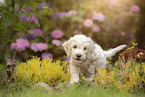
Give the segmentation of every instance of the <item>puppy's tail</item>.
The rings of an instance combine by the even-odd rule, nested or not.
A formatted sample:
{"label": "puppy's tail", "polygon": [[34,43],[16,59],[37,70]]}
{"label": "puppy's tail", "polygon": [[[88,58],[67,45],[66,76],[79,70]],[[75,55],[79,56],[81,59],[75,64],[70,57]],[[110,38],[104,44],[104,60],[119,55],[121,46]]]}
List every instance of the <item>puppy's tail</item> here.
{"label": "puppy's tail", "polygon": [[104,51],[104,53],[107,58],[110,57],[114,56],[115,54],[126,47],[128,46],[126,45],[121,45],[115,48],[107,50],[109,51]]}

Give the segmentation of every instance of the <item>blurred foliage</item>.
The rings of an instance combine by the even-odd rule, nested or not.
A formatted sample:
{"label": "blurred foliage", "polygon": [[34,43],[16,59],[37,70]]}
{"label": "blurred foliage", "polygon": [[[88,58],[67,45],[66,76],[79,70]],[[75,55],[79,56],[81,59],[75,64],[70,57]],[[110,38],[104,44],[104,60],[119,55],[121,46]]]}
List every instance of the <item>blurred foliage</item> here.
{"label": "blurred foliage", "polygon": [[[1,10],[0,17],[1,15],[0,22],[0,26],[1,34],[0,32],[1,45],[1,49],[0,53],[2,56],[0,59],[2,61],[9,56],[14,56],[17,61],[24,61],[35,56],[42,57],[42,54],[52,54],[54,59],[65,60],[66,56],[62,46],[60,45],[67,40],[72,36],[76,34],[84,34],[91,37],[95,42],[99,44],[105,49],[111,48],[121,44],[126,44],[131,45],[133,41],[136,41],[134,35],[136,32],[140,14],[140,10],[138,5],[136,5],[134,1],[130,0],[124,0],[126,1],[118,0],[16,0],[6,0],[5,5],[0,6],[0,12]],[[22,46],[25,46],[25,42],[21,44],[21,52],[18,47],[20,43],[15,39],[22,38],[27,40],[29,42],[25,48]],[[43,45],[38,45],[35,47],[31,45],[34,43],[45,43],[47,46],[47,48],[42,49]],[[61,32],[55,32],[55,34],[51,34],[58,29]],[[55,38],[55,36],[62,34],[59,38]],[[42,30],[41,33],[35,29],[37,29]],[[12,43],[18,43],[13,45]],[[17,52],[16,54],[15,56],[15,52]]]}
{"label": "blurred foliage", "polygon": [[[4,4],[0,4],[0,41],[1,39],[0,44],[1,48],[0,49],[0,55],[3,57],[0,57],[0,61],[3,62],[5,58],[6,58],[11,55],[12,56],[14,55],[14,51],[10,50],[10,44],[12,43],[16,43],[16,39],[21,38],[25,38],[26,36],[29,32],[29,30],[40,26],[38,22],[32,22],[31,20],[33,16],[37,15],[37,11],[36,11],[38,8],[38,4],[39,6],[40,1],[34,0],[5,0],[5,2]],[[45,8],[42,14],[49,15],[47,14],[52,14],[52,10],[50,8],[46,7]],[[28,20],[21,20],[20,16],[26,17],[30,17],[30,19]],[[44,3],[45,5],[45,2]],[[35,12],[32,12],[33,11]]]}
{"label": "blurred foliage", "polygon": [[138,25],[138,29],[136,35],[135,34],[138,45],[138,48],[143,49],[145,49],[145,39],[144,41],[145,37],[145,31],[144,33],[145,29],[145,17],[144,19],[145,15],[145,5],[144,0],[140,0],[140,1],[137,0],[136,3],[140,6],[141,12],[140,13],[140,17]]}

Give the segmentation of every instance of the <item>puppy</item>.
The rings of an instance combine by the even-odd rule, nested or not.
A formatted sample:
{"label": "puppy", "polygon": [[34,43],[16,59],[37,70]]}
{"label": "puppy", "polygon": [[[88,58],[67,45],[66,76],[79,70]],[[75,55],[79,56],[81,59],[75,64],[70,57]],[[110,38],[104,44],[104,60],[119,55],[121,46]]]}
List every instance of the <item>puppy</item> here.
{"label": "puppy", "polygon": [[64,42],[63,46],[65,51],[67,55],[67,57],[70,57],[70,70],[71,78],[70,82],[71,84],[75,82],[79,82],[79,74],[83,75],[84,76],[89,80],[87,81],[92,81],[94,78],[95,71],[96,67],[103,67],[105,68],[106,63],[107,65],[107,58],[110,57],[114,56],[116,53],[126,47],[128,45],[121,45],[113,49],[107,50],[109,51],[104,51],[99,45],[94,42],[93,42],[91,38],[87,37],[84,35],[75,35],[75,36],[70,38],[68,41]]}

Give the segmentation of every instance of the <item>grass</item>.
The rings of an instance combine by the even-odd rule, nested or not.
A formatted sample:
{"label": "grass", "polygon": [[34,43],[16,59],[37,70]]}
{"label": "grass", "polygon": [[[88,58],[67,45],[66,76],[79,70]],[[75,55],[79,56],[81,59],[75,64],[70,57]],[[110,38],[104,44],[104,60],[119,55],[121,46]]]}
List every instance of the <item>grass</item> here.
{"label": "grass", "polygon": [[79,86],[81,87],[70,87],[65,89],[61,89],[61,91],[55,90],[57,91],[47,91],[43,89],[39,88],[23,88],[22,90],[14,91],[16,92],[11,92],[1,91],[0,93],[0,97],[144,97],[145,95],[145,94],[140,92],[138,93],[129,93],[118,91],[112,88],[105,89],[101,88],[93,87],[95,86],[87,87]]}

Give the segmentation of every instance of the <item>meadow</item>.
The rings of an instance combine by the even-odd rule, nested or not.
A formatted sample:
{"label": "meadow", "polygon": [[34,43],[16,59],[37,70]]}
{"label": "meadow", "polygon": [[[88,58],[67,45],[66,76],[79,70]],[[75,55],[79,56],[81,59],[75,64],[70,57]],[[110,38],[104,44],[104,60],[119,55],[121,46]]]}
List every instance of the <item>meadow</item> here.
{"label": "meadow", "polygon": [[16,92],[9,92],[1,91],[0,96],[1,97],[75,97],[73,96],[78,97],[144,97],[145,94],[141,92],[137,93],[132,93],[120,92],[113,89],[114,88],[105,89],[93,87],[76,87],[78,88],[70,89],[72,88],[68,88],[64,90],[63,90],[60,92],[52,91],[54,92],[49,92],[39,88],[23,88],[23,90],[19,90]]}

